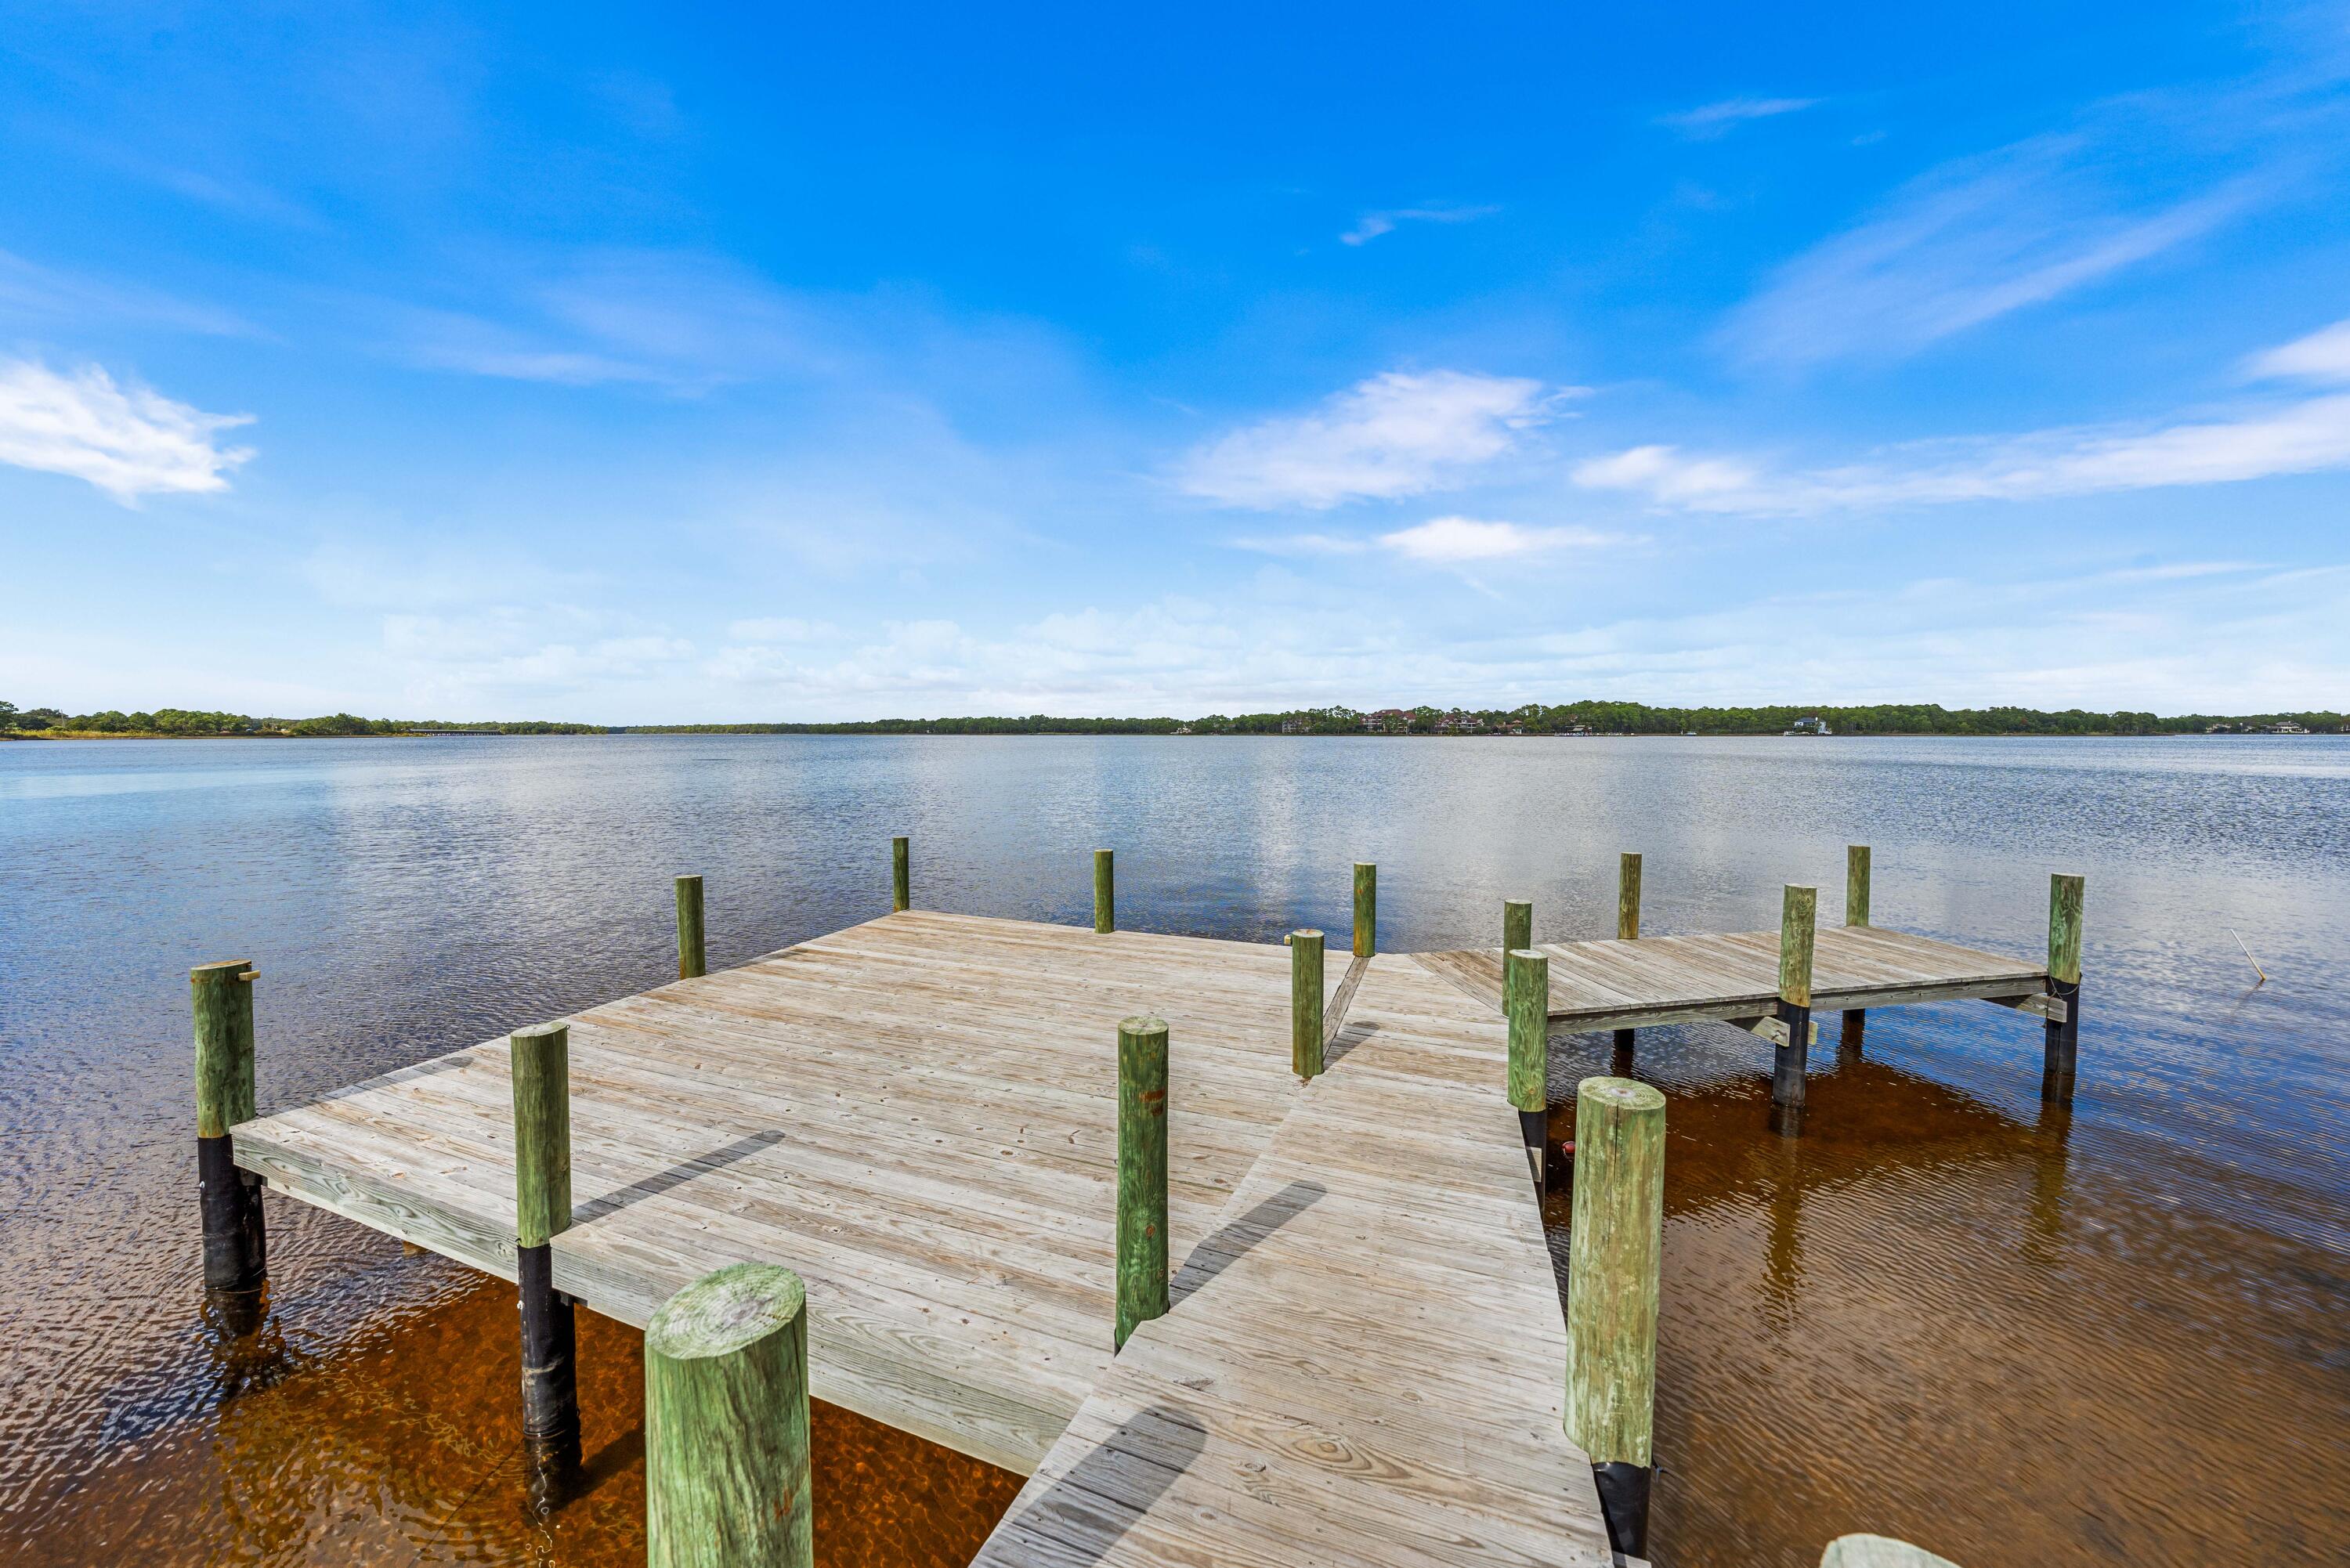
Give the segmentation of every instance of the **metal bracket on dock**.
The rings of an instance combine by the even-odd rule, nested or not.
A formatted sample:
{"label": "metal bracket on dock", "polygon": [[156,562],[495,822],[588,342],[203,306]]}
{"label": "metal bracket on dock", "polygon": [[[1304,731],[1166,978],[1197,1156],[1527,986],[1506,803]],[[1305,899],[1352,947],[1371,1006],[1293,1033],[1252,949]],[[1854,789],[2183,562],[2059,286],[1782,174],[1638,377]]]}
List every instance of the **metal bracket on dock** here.
{"label": "metal bracket on dock", "polygon": [[2068,1013],[2067,1002],[2063,999],[2043,992],[2010,997],[1997,997],[1986,999],[1999,1005],[2034,1014],[2054,1023],[2062,1023],[2066,1021]]}
{"label": "metal bracket on dock", "polygon": [[[1783,1021],[1773,1015],[1750,1018],[1733,1018],[1723,1021],[1763,1039],[1776,1047],[1783,1047],[1790,1044],[1787,1027]],[[1811,1025],[1806,1047],[1818,1044],[1818,1023],[1814,1021]]]}

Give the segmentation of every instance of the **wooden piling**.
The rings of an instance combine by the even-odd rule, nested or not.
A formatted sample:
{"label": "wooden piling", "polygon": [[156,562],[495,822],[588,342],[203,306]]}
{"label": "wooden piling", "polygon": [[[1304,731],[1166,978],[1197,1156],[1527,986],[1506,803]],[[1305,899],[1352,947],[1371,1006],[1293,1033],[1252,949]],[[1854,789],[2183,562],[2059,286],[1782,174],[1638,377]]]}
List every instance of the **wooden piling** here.
{"label": "wooden piling", "polygon": [[1772,1127],[1787,1135],[1800,1132],[1805,1100],[1805,1080],[1810,1032],[1817,889],[1790,885],[1783,889],[1777,1017],[1785,1027],[1786,1041],[1774,1046]]}
{"label": "wooden piling", "polygon": [[1119,1105],[1118,1181],[1115,1349],[1120,1348],[1140,1323],[1163,1315],[1169,1309],[1169,1155],[1166,1117],[1169,1073],[1167,1023],[1155,1016],[1137,1015],[1122,1021],[1118,1029]]}
{"label": "wooden piling", "polygon": [[1612,1543],[1625,1556],[1645,1557],[1652,1450],[1656,1339],[1659,1288],[1665,1117],[1665,1096],[1649,1085],[1620,1077],[1591,1077],[1578,1085],[1566,1312],[1567,1334],[1564,1428],[1591,1459]]}
{"label": "wooden piling", "polygon": [[[1867,928],[1870,924],[1871,875],[1871,848],[1864,844],[1847,846],[1847,876],[1845,906],[1846,927]],[[1846,1010],[1842,1016],[1839,1051],[1856,1053],[1862,1048],[1865,1032],[1866,1010]]]}
{"label": "wooden piling", "polygon": [[[1620,852],[1617,939],[1620,940],[1636,940],[1640,935],[1642,856],[1637,852]],[[1627,1076],[1632,1070],[1637,1043],[1637,1030],[1620,1029],[1614,1031],[1612,1072],[1617,1076]]]}
{"label": "wooden piling", "polygon": [[1502,947],[1504,953],[1533,948],[1533,906],[1530,900],[1505,900],[1503,906]]}
{"label": "wooden piling", "polygon": [[2048,1017],[2043,1029],[2043,1100],[2064,1103],[2071,1100],[2074,1078],[2080,1003],[2085,883],[2080,875],[2058,874],[2051,875],[2047,991],[2053,1005],[2061,1003],[2064,1018]]}
{"label": "wooden piling", "polygon": [[1507,1090],[1509,1101],[1518,1112],[1533,1175],[1538,1189],[1544,1182],[1546,1134],[1546,1083],[1549,989],[1548,957],[1536,950],[1511,950],[1504,954],[1504,1001],[1508,1049]]}
{"label": "wooden piling", "polygon": [[1369,863],[1356,863],[1354,867],[1354,917],[1352,952],[1357,958],[1373,957],[1377,950],[1376,939],[1377,917],[1376,865]]}
{"label": "wooden piling", "polygon": [[813,1568],[813,1537],[805,1285],[797,1274],[779,1265],[739,1262],[706,1275],[671,1297],[654,1314],[644,1334],[645,1394],[644,1446],[648,1568]]}
{"label": "wooden piling", "polygon": [[[230,1128],[255,1116],[254,975],[248,960],[200,964],[190,971],[194,1043],[198,1168],[203,1243],[203,1276],[208,1295],[244,1300],[221,1303],[224,1307],[244,1308],[256,1303],[266,1279],[266,1241],[258,1177],[236,1168]],[[241,1325],[256,1314],[239,1309],[232,1314]]]}
{"label": "wooden piling", "polygon": [[553,1288],[551,1240],[572,1224],[567,1024],[558,1023],[533,1026],[510,1035],[516,1196],[516,1277],[520,1308],[523,1428],[535,1498],[543,1503],[577,1467],[581,1448],[577,1391],[576,1330],[572,1302]]}
{"label": "wooden piling", "polygon": [[685,980],[706,975],[703,909],[703,881],[700,875],[677,876],[675,882],[679,978]]}
{"label": "wooden piling", "polygon": [[891,839],[893,911],[903,912],[910,909],[910,838],[899,835]]}
{"label": "wooden piling", "polygon": [[1293,1071],[1302,1079],[1310,1080],[1324,1072],[1325,990],[1325,934],[1317,929],[1303,929],[1292,932],[1287,941],[1292,954],[1292,1033]]}
{"label": "wooden piling", "polygon": [[1093,873],[1095,929],[1097,933],[1107,934],[1116,930],[1113,850],[1102,848],[1093,852]]}

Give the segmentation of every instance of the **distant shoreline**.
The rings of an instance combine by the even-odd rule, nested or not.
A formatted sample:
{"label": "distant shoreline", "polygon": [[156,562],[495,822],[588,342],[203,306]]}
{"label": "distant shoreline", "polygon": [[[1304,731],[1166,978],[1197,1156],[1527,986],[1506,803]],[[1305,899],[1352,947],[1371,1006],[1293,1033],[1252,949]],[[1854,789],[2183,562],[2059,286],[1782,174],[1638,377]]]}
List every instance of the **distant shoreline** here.
{"label": "distant shoreline", "polygon": [[2274,732],[2262,729],[2130,731],[2026,731],[1877,730],[1822,735],[1766,729],[1683,732],[1209,732],[1037,730],[1000,731],[877,729],[858,725],[785,727],[621,726],[538,731],[414,730],[353,735],[315,735],[279,731],[198,733],[159,732],[0,732],[0,742],[220,741],[467,739],[720,737],[859,735],[883,739],[946,738],[1107,738],[1460,741],[1486,740],[1652,740],[1752,738],[1806,740],[1939,739],[1959,740],[2054,739],[2057,740],[2249,738],[2313,739],[2341,735],[2337,731]]}

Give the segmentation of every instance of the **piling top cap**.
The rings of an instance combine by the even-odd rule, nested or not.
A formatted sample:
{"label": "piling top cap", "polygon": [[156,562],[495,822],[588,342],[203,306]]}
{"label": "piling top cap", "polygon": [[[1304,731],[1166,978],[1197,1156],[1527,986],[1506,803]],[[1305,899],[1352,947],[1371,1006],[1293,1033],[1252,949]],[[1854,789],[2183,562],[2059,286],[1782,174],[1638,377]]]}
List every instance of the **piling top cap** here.
{"label": "piling top cap", "polygon": [[805,1313],[806,1289],[800,1275],[778,1264],[736,1263],[709,1273],[672,1295],[655,1312],[644,1333],[646,1349],[673,1361],[729,1355],[785,1327]]}
{"label": "piling top cap", "polygon": [[192,981],[233,978],[236,974],[250,969],[252,965],[251,960],[232,960],[208,962],[192,967],[190,972]]}
{"label": "piling top cap", "polygon": [[1310,939],[1321,939],[1325,933],[1317,929],[1305,928],[1294,930],[1289,934],[1291,939],[1302,938]]}
{"label": "piling top cap", "polygon": [[1631,1111],[1657,1111],[1665,1108],[1665,1096],[1654,1086],[1636,1080],[1609,1076],[1594,1076],[1583,1079],[1578,1085],[1578,1099],[1591,1099]]}
{"label": "piling top cap", "polygon": [[1118,1026],[1121,1034],[1144,1034],[1156,1033],[1164,1034],[1169,1031],[1166,1020],[1151,1014],[1138,1014],[1122,1019]]}
{"label": "piling top cap", "polygon": [[1547,954],[1537,950],[1528,949],[1509,950],[1507,958],[1547,963]]}
{"label": "piling top cap", "polygon": [[511,1038],[515,1040],[535,1040],[558,1035],[567,1035],[568,1021],[563,1020],[529,1025],[513,1032]]}

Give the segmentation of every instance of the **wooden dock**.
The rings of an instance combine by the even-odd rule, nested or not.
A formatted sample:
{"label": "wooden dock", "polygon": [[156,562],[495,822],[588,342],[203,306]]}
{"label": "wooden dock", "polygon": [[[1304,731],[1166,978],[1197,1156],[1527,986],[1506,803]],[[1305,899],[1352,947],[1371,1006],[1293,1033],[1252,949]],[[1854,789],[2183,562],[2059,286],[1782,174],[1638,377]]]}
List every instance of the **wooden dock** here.
{"label": "wooden dock", "polygon": [[[1541,945],[1534,949],[1549,957],[1551,1025],[1568,1032],[1595,1032],[1711,1021],[1734,1021],[1767,1015],[1780,998],[1780,930],[1730,934],[1692,934]],[[1935,1001],[1985,1000],[2010,1003],[2045,995],[2049,971],[2041,965],[1882,928],[1846,925],[1817,928],[1810,1005],[1814,1011],[1857,1011]],[[1503,1002],[1503,959],[1499,947],[1419,954],[1418,961],[1498,1011]]]}
{"label": "wooden dock", "polygon": [[[2058,878],[2051,963],[2066,940],[2067,972],[1856,924],[1813,932],[1810,889],[1791,889],[1786,931],[1552,944],[1508,960],[1530,986],[1505,1023],[1501,950],[1373,957],[1375,883],[1357,867],[1356,957],[1323,970],[1319,932],[1295,948],[1115,931],[1107,856],[1097,857],[1097,930],[910,910],[904,840],[897,845],[895,913],[712,975],[703,973],[699,878],[679,881],[681,981],[254,1118],[250,1003],[241,963],[196,971],[200,1156],[256,1174],[269,1188],[522,1284],[526,1386],[568,1408],[571,1301],[640,1327],[681,1291],[733,1264],[781,1264],[804,1334],[807,1393],[1030,1478],[979,1559],[986,1564],[1600,1564],[1645,1528],[1649,1397],[1587,1453],[1566,1435],[1574,1371],[1538,1199],[1544,964],[1552,1033],[1725,1019],[1775,1039],[1797,1103],[1810,1011],[1974,997],[2041,1011],[2056,1034],[2077,987],[2078,879]],[[1164,1019],[1164,1247],[1173,1282],[1114,1353],[1121,1253],[1121,1018]],[[1578,1286],[1576,1343],[1627,1348],[1637,1380],[1652,1376],[1656,1213],[1612,1234],[1647,1256],[1587,1276],[1633,1303],[1620,1333]],[[264,1277],[260,1216],[218,1175],[206,1178],[207,1280],[251,1292]],[[555,1190],[550,1227],[523,1246],[517,1226],[517,1047],[527,1037],[548,1120],[529,1134],[529,1191]],[[1648,1087],[1607,1077],[1582,1091],[1645,1107],[1648,1180],[1660,1181],[1663,1101]],[[1159,1117],[1159,1098],[1128,1081],[1123,1115]],[[1157,1208],[1126,1214],[1157,1247]],[[537,1343],[560,1382],[533,1384]],[[1625,929],[1637,935],[1637,879],[1629,879]],[[1575,1194],[1634,1194],[1610,1178]]]}

